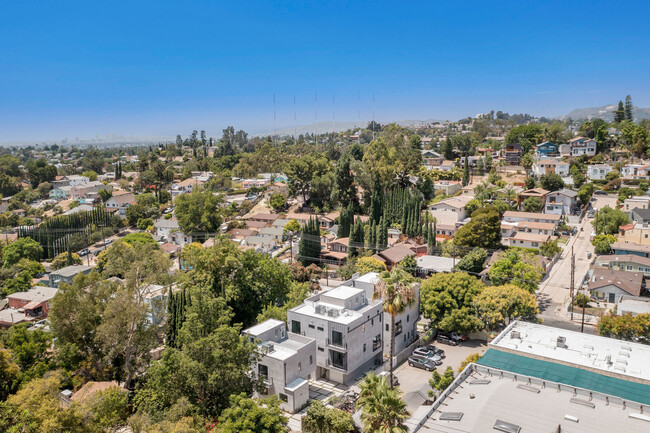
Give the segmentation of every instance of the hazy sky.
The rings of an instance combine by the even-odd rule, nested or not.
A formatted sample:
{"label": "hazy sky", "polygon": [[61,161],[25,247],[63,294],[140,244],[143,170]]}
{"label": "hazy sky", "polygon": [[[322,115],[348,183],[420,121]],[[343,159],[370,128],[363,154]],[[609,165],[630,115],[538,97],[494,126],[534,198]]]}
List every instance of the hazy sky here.
{"label": "hazy sky", "polygon": [[[217,136],[225,125],[254,129],[293,126],[318,121],[371,119],[373,106],[378,121],[410,119],[456,119],[492,109],[552,116],[564,114],[574,108],[615,103],[629,93],[637,106],[650,106],[650,30],[650,2],[646,1],[428,1],[360,2],[324,1],[146,1],[8,1],[0,1],[0,142],[85,137],[107,134],[172,135],[202,128]],[[274,123],[273,94],[277,113]]]}

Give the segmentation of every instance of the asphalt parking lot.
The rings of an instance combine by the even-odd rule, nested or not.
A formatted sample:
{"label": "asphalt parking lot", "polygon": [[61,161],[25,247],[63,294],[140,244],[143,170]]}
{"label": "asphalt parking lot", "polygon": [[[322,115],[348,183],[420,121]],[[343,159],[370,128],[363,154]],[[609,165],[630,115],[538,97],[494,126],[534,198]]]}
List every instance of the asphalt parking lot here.
{"label": "asphalt parking lot", "polygon": [[[470,341],[462,343],[456,346],[436,342],[432,343],[437,347],[445,351],[446,356],[443,360],[443,364],[437,367],[437,371],[442,374],[448,366],[452,367],[456,373],[459,366],[466,358],[475,353],[484,354],[487,349],[487,343],[476,341]],[[406,393],[421,389],[423,385],[428,385],[428,381],[431,377],[432,373],[424,370],[409,366],[406,361],[396,369],[395,373],[398,379],[400,388],[402,392]]]}

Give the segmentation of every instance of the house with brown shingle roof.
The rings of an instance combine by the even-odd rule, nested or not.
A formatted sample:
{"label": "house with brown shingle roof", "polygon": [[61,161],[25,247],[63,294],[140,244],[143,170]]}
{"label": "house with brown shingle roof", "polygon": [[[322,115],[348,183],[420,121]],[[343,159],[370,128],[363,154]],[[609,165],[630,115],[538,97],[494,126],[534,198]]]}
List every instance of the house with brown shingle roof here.
{"label": "house with brown shingle roof", "polygon": [[621,296],[630,295],[637,297],[645,290],[645,281],[642,273],[619,271],[602,268],[595,268],[587,286],[593,297],[595,297],[609,303],[616,303],[620,300]]}

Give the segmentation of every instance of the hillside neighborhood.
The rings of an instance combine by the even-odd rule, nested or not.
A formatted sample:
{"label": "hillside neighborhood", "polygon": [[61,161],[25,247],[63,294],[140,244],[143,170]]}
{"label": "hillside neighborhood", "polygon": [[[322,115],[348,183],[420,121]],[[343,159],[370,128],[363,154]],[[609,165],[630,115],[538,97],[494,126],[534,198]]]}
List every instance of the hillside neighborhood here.
{"label": "hillside neighborhood", "polygon": [[[99,431],[219,431],[248,417],[272,417],[281,431],[332,432],[363,431],[387,412],[403,431],[489,431],[535,431],[536,421],[517,415],[527,405],[552,407],[542,425],[549,432],[566,416],[560,398],[572,403],[570,412],[586,431],[606,431],[588,411],[596,406],[607,413],[608,431],[646,431],[648,419],[643,410],[650,402],[650,152],[650,121],[635,122],[630,97],[620,103],[611,124],[600,119],[559,121],[493,112],[453,122],[408,126],[370,122],[366,127],[335,133],[279,137],[253,137],[229,127],[218,140],[196,131],[173,142],[143,147],[78,148],[64,144],[6,148],[0,156],[2,295],[0,314],[1,398],[10,410],[0,417],[1,428],[24,424],[28,415],[38,423],[61,423],[64,417],[98,419],[108,401],[117,408]],[[476,415],[500,401],[508,407],[496,422]],[[27,415],[30,403],[54,408],[51,414]],[[388,401],[371,401],[379,388]],[[369,405],[385,405],[375,414]]]}

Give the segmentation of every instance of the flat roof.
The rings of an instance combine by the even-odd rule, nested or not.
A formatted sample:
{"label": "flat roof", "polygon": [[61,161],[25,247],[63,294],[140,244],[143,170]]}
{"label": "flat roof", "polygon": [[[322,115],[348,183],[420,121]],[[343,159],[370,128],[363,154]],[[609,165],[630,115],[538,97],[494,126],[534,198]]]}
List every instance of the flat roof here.
{"label": "flat roof", "polygon": [[[527,433],[532,432],[547,433],[561,430],[574,433],[645,432],[650,428],[650,417],[641,413],[639,405],[631,404],[623,408],[622,402],[616,398],[606,402],[605,395],[579,390],[574,395],[574,388],[547,381],[543,385],[541,380],[513,374],[508,371],[471,364],[432,406],[421,406],[408,423],[412,428],[408,431],[423,433],[442,433],[489,432],[498,431]],[[494,429],[498,422],[512,429]]]}
{"label": "flat roof", "polygon": [[58,291],[58,289],[45,286],[35,286],[24,292],[18,292],[8,295],[7,298],[12,298],[22,300],[34,301],[39,302],[48,301],[54,298],[54,297]]}
{"label": "flat roof", "polygon": [[275,319],[269,319],[265,321],[244,330],[243,332],[251,335],[256,336],[273,329],[280,325],[281,325],[285,322]]}
{"label": "flat roof", "polygon": [[[642,344],[593,335],[525,322],[517,321],[510,325],[490,343],[489,347],[538,359],[547,360],[592,371],[609,376],[632,380],[650,385],[650,346]],[[558,337],[564,337],[566,348],[558,347]]]}
{"label": "flat roof", "polygon": [[342,285],[330,290],[322,293],[322,296],[324,296],[335,299],[345,300],[362,293],[365,293],[365,290],[347,286]]}

